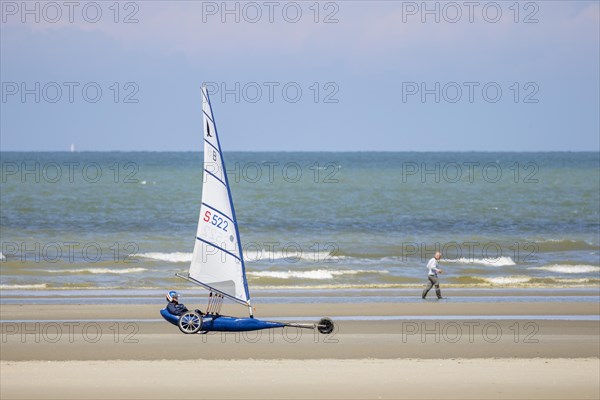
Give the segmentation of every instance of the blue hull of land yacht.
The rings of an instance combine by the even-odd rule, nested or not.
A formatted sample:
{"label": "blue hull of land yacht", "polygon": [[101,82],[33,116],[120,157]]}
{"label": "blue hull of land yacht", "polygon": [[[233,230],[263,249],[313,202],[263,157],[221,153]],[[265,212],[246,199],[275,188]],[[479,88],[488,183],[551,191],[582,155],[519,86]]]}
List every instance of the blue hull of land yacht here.
{"label": "blue hull of land yacht", "polygon": [[[202,317],[202,326],[201,331],[211,331],[234,332],[250,331],[285,327],[286,324],[277,322],[265,321],[253,318],[242,318],[207,314]],[[166,308],[159,311],[164,319],[178,327],[179,321],[179,317],[168,312]]]}

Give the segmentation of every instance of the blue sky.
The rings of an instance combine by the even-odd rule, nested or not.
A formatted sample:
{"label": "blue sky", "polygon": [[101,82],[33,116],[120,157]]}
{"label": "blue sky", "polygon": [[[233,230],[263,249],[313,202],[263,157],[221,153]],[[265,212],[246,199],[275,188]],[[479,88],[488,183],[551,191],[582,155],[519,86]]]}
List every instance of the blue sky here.
{"label": "blue sky", "polygon": [[384,151],[600,151],[599,91],[600,8],[598,1],[573,1],[503,2],[476,2],[472,9],[459,2],[428,2],[424,11],[421,2],[384,1],[312,2],[228,2],[224,11],[221,2],[119,2],[118,14],[113,2],[77,2],[72,10],[60,3],[28,2],[24,10],[21,2],[2,1],[1,50],[1,150],[68,150],[72,142],[78,150],[201,151],[201,83],[210,82],[213,107],[224,149],[246,151]]}

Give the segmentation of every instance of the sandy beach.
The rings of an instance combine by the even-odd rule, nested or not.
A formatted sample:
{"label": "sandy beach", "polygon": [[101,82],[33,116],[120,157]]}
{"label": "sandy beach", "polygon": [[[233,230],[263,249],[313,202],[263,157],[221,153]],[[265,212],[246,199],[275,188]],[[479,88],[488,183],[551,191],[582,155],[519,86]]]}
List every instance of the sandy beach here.
{"label": "sandy beach", "polygon": [[[393,303],[371,304],[268,304],[259,306],[256,317],[263,319],[280,317],[308,322],[327,315],[337,322],[333,335],[292,328],[233,334],[182,335],[175,326],[162,321],[155,305],[2,305],[1,398],[165,398],[176,396],[219,398],[599,398],[600,341],[599,304],[588,302],[537,303],[446,303],[434,301],[414,304]],[[225,306],[223,312],[236,311],[235,306]]]}
{"label": "sandy beach", "polygon": [[429,399],[433,398],[456,399],[503,399],[507,398],[550,399],[597,399],[599,395],[597,381],[599,372],[598,359],[438,359],[424,360],[412,359],[390,360],[366,359],[334,360],[283,360],[201,361],[124,361],[102,362],[97,361],[51,362],[2,362],[2,398],[53,398],[60,399],[117,398],[162,399],[186,396],[190,398],[297,399]]}

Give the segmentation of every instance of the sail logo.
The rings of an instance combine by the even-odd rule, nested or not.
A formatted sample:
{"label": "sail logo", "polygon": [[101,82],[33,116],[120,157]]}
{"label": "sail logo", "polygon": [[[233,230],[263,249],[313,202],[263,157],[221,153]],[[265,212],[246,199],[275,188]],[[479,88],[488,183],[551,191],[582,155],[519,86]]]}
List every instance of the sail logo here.
{"label": "sail logo", "polygon": [[203,221],[215,227],[224,231],[224,232],[228,232],[229,223],[226,219],[215,212],[211,212],[210,210],[206,210],[204,214]]}

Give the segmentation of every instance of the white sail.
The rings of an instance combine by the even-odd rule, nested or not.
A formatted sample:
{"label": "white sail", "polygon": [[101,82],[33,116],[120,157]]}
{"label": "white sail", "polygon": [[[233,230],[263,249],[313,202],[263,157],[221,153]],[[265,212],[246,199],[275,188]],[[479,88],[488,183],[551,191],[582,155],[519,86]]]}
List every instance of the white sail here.
{"label": "white sail", "polygon": [[202,91],[202,100],[204,139],[204,166],[202,196],[198,226],[192,260],[189,272],[189,277],[235,298],[245,303],[249,303],[250,298],[245,273],[245,269],[233,203],[216,127],[207,91],[203,86]]}

